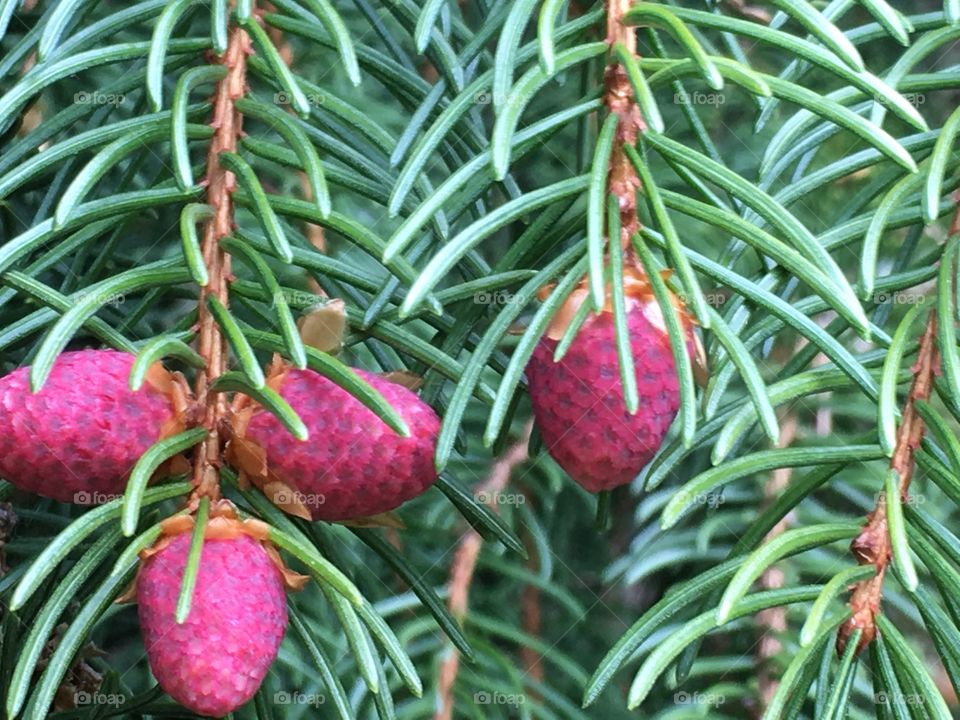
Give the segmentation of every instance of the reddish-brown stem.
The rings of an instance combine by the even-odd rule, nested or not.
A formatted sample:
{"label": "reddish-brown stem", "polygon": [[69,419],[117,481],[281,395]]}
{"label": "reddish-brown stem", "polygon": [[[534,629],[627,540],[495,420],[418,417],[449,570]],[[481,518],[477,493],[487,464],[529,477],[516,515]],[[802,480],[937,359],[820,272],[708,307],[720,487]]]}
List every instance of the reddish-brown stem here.
{"label": "reddish-brown stem", "polygon": [[4,576],[8,570],[5,560],[5,546],[12,536],[14,529],[18,522],[18,518],[13,509],[12,503],[0,503],[0,579]]}
{"label": "reddish-brown stem", "polygon": [[[477,532],[471,529],[462,538],[456,549],[450,572],[448,605],[453,616],[462,622],[469,610],[469,593],[483,540]],[[505,452],[493,465],[487,478],[476,487],[477,493],[496,509],[496,498],[506,488],[515,467],[524,462],[528,456],[527,450],[533,423],[528,423],[520,439]],[[452,647],[440,668],[438,684],[438,702],[435,720],[452,720],[454,713],[454,687],[459,669],[460,653]]]}
{"label": "reddish-brown stem", "polygon": [[755,21],[765,25],[769,24],[772,19],[770,12],[766,9],[762,7],[749,5],[745,0],[728,0],[727,5],[732,9],[747,19]]}
{"label": "reddish-brown stem", "polygon": [[[288,67],[292,65],[294,58],[293,48],[284,36],[281,30],[273,26],[267,26],[267,33],[276,47],[281,58]],[[326,249],[326,241],[323,227],[304,220],[303,225],[306,231],[307,238],[313,247],[323,253]],[[305,200],[314,200],[312,187],[305,171],[298,171],[297,174]],[[311,288],[317,295],[327,295],[315,280],[311,278],[309,282]],[[272,3],[265,3],[264,10],[270,12],[275,12],[276,10]]]}
{"label": "reddish-brown stem", "polygon": [[[757,678],[760,702],[757,715],[761,716],[776,692],[778,684],[777,676],[772,672],[770,660],[778,656],[783,649],[780,638],[787,628],[787,613],[785,607],[772,607],[758,613],[757,618],[759,629],[757,648],[758,674]],[[781,468],[774,471],[763,490],[768,505],[787,488],[792,475],[792,468]],[[797,439],[798,423],[795,415],[791,413],[781,417],[780,426],[781,430],[777,445],[780,448],[788,447]],[[784,585],[784,573],[779,567],[771,566],[761,575],[759,582],[762,588],[769,590],[780,588]],[[789,517],[785,517],[768,532],[765,543],[785,532],[789,526]]]}
{"label": "reddish-brown stem", "polygon": [[[624,67],[617,62],[608,66],[605,73],[605,86],[604,101],[609,111],[619,117],[609,168],[608,188],[619,200],[621,230],[620,245],[624,251],[630,252],[632,236],[639,230],[640,225],[637,213],[637,193],[641,182],[623,149],[625,145],[634,145],[640,133],[647,129],[639,108],[634,99],[633,90]],[[621,42],[630,53],[636,55],[636,37],[634,29],[622,23],[622,17],[632,4],[632,0],[608,0],[607,13],[607,42],[611,47]]]}
{"label": "reddish-brown stem", "polygon": [[[880,610],[884,577],[892,556],[891,544],[888,531],[885,494],[880,492],[875,508],[868,517],[865,525],[850,547],[860,565],[875,565],[875,576],[857,583],[850,598],[851,616],[840,629],[837,640],[837,650],[842,653],[851,634],[858,629],[862,631],[858,645],[858,652],[867,646],[876,635],[875,619]],[[900,498],[905,501],[909,496],[909,488],[914,468],[914,454],[924,435],[924,424],[915,408],[915,401],[929,399],[940,357],[936,345],[937,314],[931,310],[920,344],[917,361],[913,367],[914,378],[902,414],[902,421],[897,433],[896,444],[890,467],[898,473]]]}
{"label": "reddish-brown stem", "polygon": [[[540,587],[532,583],[524,587],[521,596],[521,610],[522,628],[527,635],[533,637],[540,637],[542,629],[542,608],[541,603],[542,595]],[[521,649],[521,659],[525,674],[535,681],[543,682],[545,670],[542,655],[538,649],[524,645]],[[527,567],[531,572],[537,572],[541,562],[538,556],[538,550],[532,534],[528,530],[524,537],[524,544],[528,554]]]}
{"label": "reddish-brown stem", "polygon": [[960,191],[956,191],[953,196],[954,201],[957,205],[949,232],[949,237],[953,237],[960,234]]}
{"label": "reddish-brown stem", "polygon": [[252,49],[249,37],[241,27],[233,27],[230,32],[228,46],[220,62],[227,70],[226,76],[216,85],[212,125],[215,131],[208,151],[206,176],[207,200],[214,214],[205,224],[202,245],[202,250],[210,281],[201,291],[198,312],[199,335],[197,349],[206,362],[206,370],[197,376],[195,389],[198,404],[203,413],[203,424],[210,432],[196,454],[193,471],[194,497],[208,496],[213,500],[219,499],[219,469],[223,446],[221,425],[228,412],[227,402],[222,394],[209,392],[209,386],[227,370],[228,349],[222,331],[207,307],[208,298],[213,297],[226,306],[228,302],[228,284],[230,277],[230,256],[220,247],[220,241],[232,232],[234,221],[233,193],[236,186],[235,176],[220,164],[220,155],[224,152],[235,152],[242,128],[242,117],[235,104],[246,92],[246,60]]}

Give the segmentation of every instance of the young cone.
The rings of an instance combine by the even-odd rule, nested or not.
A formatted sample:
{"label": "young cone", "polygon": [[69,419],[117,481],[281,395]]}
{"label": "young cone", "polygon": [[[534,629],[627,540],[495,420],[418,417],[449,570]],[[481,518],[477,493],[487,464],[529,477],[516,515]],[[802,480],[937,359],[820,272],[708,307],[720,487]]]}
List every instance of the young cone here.
{"label": "young cone", "polygon": [[182,531],[163,540],[145,554],[136,584],[138,612],[150,667],[160,686],[176,701],[198,714],[220,718],[247,702],[256,693],[277,653],[287,625],[285,581],[289,579],[272,547],[264,545],[248,527],[259,528],[258,522],[243,523],[222,517],[212,519],[206,530],[190,612],[183,624],[176,624],[175,613],[191,539],[189,517],[185,523],[170,522]]}
{"label": "young cone", "polygon": [[181,425],[172,400],[174,394],[172,376],[158,364],[151,368],[144,386],[135,392],[128,388],[128,378],[135,359],[131,354],[110,350],[84,350],[60,354],[46,383],[38,393],[32,394],[29,385],[29,368],[21,368],[0,379],[0,476],[21,489],[57,500],[82,504],[98,503],[123,492],[127,477],[142,454],[162,437],[177,432]]}
{"label": "young cone", "polygon": [[[589,491],[598,492],[629,483],[652,458],[660,447],[679,407],[679,383],[663,317],[643,272],[625,267],[626,315],[639,397],[639,410],[631,416],[624,402],[609,290],[605,309],[588,317],[560,362],[554,362],[556,347],[588,292],[585,281],[570,296],[535,349],[526,370],[535,419],[547,451],[571,477]],[[684,310],[681,314],[689,332],[690,322]]]}
{"label": "young cone", "polygon": [[362,370],[355,371],[397,410],[411,431],[410,437],[399,436],[371,411],[338,385],[312,370],[298,370],[282,366],[271,372],[270,383],[299,415],[309,430],[310,440],[302,443],[290,434],[271,413],[252,406],[239,411],[249,417],[235,424],[237,435],[231,442],[230,459],[277,504],[289,511],[318,520],[355,520],[385,513],[426,491],[436,480],[434,456],[440,421],[435,412],[406,387]]}

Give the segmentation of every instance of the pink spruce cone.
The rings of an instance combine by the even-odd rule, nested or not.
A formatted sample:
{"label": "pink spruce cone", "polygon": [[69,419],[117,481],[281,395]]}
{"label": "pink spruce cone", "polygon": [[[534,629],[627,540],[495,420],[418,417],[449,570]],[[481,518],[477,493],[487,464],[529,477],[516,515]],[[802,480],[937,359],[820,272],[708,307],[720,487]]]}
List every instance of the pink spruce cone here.
{"label": "pink spruce cone", "polygon": [[440,422],[435,412],[409,389],[376,375],[360,370],[355,371],[391,404],[403,418],[411,431],[410,438],[398,435],[370,410],[334,382],[311,370],[290,369],[286,374],[279,392],[299,415],[309,430],[310,438],[307,442],[298,441],[269,412],[261,411],[253,415],[244,437],[265,449],[268,473],[295,489],[301,502],[316,520],[346,520],[368,517],[392,510],[427,490],[437,479],[434,457]]}
{"label": "pink spruce cone", "polygon": [[228,539],[207,539],[204,543],[190,614],[183,624],[176,624],[175,611],[191,538],[190,532],[174,536],[169,545],[145,560],[137,581],[138,612],[150,666],[161,687],[178,702],[198,714],[220,718],[247,702],[257,691],[277,654],[287,625],[286,599],[281,572],[259,542],[244,534]]}
{"label": "pink spruce cone", "polygon": [[131,354],[109,350],[84,350],[64,353],[56,361],[48,380],[40,392],[32,394],[29,385],[29,368],[21,368],[0,379],[0,476],[21,489],[57,500],[86,504],[98,503],[123,492],[127,477],[142,454],[160,438],[162,427],[175,416],[169,398],[146,382],[137,393],[128,388],[128,377],[135,358]]}
{"label": "pink spruce cone", "polygon": [[635,416],[628,413],[623,398],[612,313],[608,311],[589,316],[561,361],[555,364],[553,357],[562,332],[556,333],[557,339],[545,336],[535,349],[526,370],[535,419],[547,451],[575,481],[591,492],[606,490],[631,482],[658,451],[679,407],[679,385],[668,336],[662,328],[662,316],[653,298],[638,299],[627,296],[627,317],[639,396],[639,408]]}

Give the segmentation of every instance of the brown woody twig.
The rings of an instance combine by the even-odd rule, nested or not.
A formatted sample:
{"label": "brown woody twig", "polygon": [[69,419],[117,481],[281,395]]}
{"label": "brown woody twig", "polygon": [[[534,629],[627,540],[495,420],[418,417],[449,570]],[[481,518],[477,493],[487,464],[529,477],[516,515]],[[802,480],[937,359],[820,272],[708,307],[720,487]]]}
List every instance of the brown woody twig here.
{"label": "brown woody twig", "polygon": [[[451,612],[461,623],[468,613],[470,589],[483,540],[475,530],[471,529],[462,538],[457,548],[451,567],[448,604]],[[528,459],[528,446],[532,423],[528,423],[520,439],[509,448],[493,465],[487,478],[476,487],[477,493],[496,509],[495,499],[504,490],[509,482],[514,469]],[[438,684],[438,708],[434,716],[435,720],[452,720],[454,708],[454,687],[459,669],[460,654],[452,647],[441,665]]]}
{"label": "brown woody twig", "polygon": [[[857,538],[850,545],[860,565],[875,565],[876,575],[856,584],[849,602],[853,615],[841,626],[837,639],[837,650],[842,653],[852,633],[856,630],[861,630],[857,651],[862,651],[876,636],[875,619],[880,610],[884,577],[892,556],[891,544],[888,530],[885,493],[880,493],[875,507]],[[890,467],[897,472],[899,479],[899,492],[902,499],[907,500],[914,467],[914,454],[924,435],[924,424],[915,408],[915,401],[929,398],[940,358],[936,345],[937,314],[931,311],[920,344],[917,360],[913,368],[914,378],[902,415],[902,421],[897,433],[896,444]]]}
{"label": "brown woody twig", "polygon": [[[279,28],[272,26],[267,26],[267,33],[276,47],[281,58],[288,67],[292,66],[294,58],[294,50]],[[303,220],[303,225],[306,230],[307,238],[313,247],[323,253],[326,249],[326,240],[323,227]],[[313,189],[306,172],[298,170],[297,174],[304,197],[308,201],[314,200]],[[312,289],[319,295],[327,295],[311,277],[310,284]],[[272,3],[266,3],[264,8],[270,12],[275,12],[276,10]]]}
{"label": "brown woody twig", "polygon": [[208,286],[201,288],[198,317],[199,329],[198,352],[206,360],[206,370],[197,376],[195,389],[198,404],[203,410],[203,424],[210,432],[195,455],[193,481],[195,486],[194,499],[204,496],[219,500],[219,468],[223,445],[221,425],[227,415],[228,405],[222,394],[209,392],[208,387],[227,370],[228,351],[223,333],[207,307],[207,299],[212,296],[226,306],[228,302],[228,283],[230,279],[230,256],[220,247],[220,241],[231,234],[234,224],[234,209],[233,196],[236,186],[236,177],[220,164],[220,153],[235,152],[242,129],[242,117],[235,104],[246,92],[246,60],[251,51],[251,39],[241,27],[233,27],[230,33],[227,48],[220,62],[227,68],[227,74],[216,86],[212,125],[215,131],[208,153],[206,178],[207,202],[213,209],[213,215],[205,224],[202,245],[202,253],[209,277]]}
{"label": "brown woody twig", "polygon": [[[609,168],[608,188],[618,199],[621,218],[621,231],[620,244],[625,252],[632,252],[631,238],[638,232],[640,225],[637,213],[637,192],[642,185],[633,166],[624,152],[624,146],[635,144],[640,133],[647,129],[640,110],[635,101],[632,87],[624,67],[617,62],[608,66],[605,73],[605,86],[604,101],[609,111],[619,117]],[[635,31],[622,22],[622,18],[631,5],[633,0],[608,0],[607,17],[607,42],[611,47],[621,42],[630,53],[636,55],[637,45]]]}
{"label": "brown woody twig", "polygon": [[[782,644],[779,637],[787,628],[787,616],[786,609],[782,607],[773,607],[762,611],[757,616],[760,634],[757,647],[758,671],[758,684],[761,710],[765,709],[774,695],[779,684],[777,678],[771,673],[768,661],[778,655],[782,650]],[[768,503],[782,493],[789,484],[792,473],[792,468],[781,468],[774,471],[764,489],[764,494]],[[783,418],[777,446],[781,448],[790,446],[796,438],[798,427],[796,416],[791,414]],[[761,575],[760,584],[764,589],[775,589],[784,586],[784,573],[779,567],[771,566]],[[787,515],[771,529],[765,541],[780,535],[788,529],[790,521]]]}

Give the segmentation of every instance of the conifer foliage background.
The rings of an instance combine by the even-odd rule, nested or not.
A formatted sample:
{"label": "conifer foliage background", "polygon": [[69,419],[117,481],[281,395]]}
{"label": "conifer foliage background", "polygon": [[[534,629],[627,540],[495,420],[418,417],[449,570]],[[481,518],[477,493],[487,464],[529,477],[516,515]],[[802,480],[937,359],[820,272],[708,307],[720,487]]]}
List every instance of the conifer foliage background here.
{"label": "conifer foliage background", "polygon": [[[64,348],[110,345],[196,373],[198,333],[224,333],[232,350],[222,391],[257,393],[257,373],[275,351],[337,377],[341,363],[423,377],[422,397],[442,415],[439,486],[398,511],[405,530],[308,523],[283,515],[224,469],[223,490],[240,508],[288,534],[293,566],[339,568],[367,600],[345,611],[326,575],[291,599],[291,627],[265,686],[237,718],[792,718],[950,718],[960,689],[960,468],[956,210],[960,3],[839,0],[577,2],[522,0],[53,1],[0,0],[0,370],[32,363],[37,382]],[[191,487],[182,477],[162,481],[144,495],[86,510],[25,496],[0,482],[0,537],[9,569],[0,578],[0,706],[6,717],[192,717],[165,697],[150,676],[133,609],[112,603],[132,578],[136,551]],[[666,277],[698,322],[710,377],[698,384],[690,361],[680,362],[682,412],[653,465],[609,502],[609,529],[595,528],[596,501],[565,476],[530,433],[523,367],[561,300],[584,275],[595,290],[620,267],[603,248],[635,203],[639,220],[627,260]],[[343,300],[349,328],[340,353],[304,352],[293,323],[329,299]],[[234,99],[242,122],[227,149],[213,103],[239,64],[247,74]],[[225,222],[232,271],[210,273],[200,247],[217,222]],[[211,190],[211,163],[237,186]]]}

